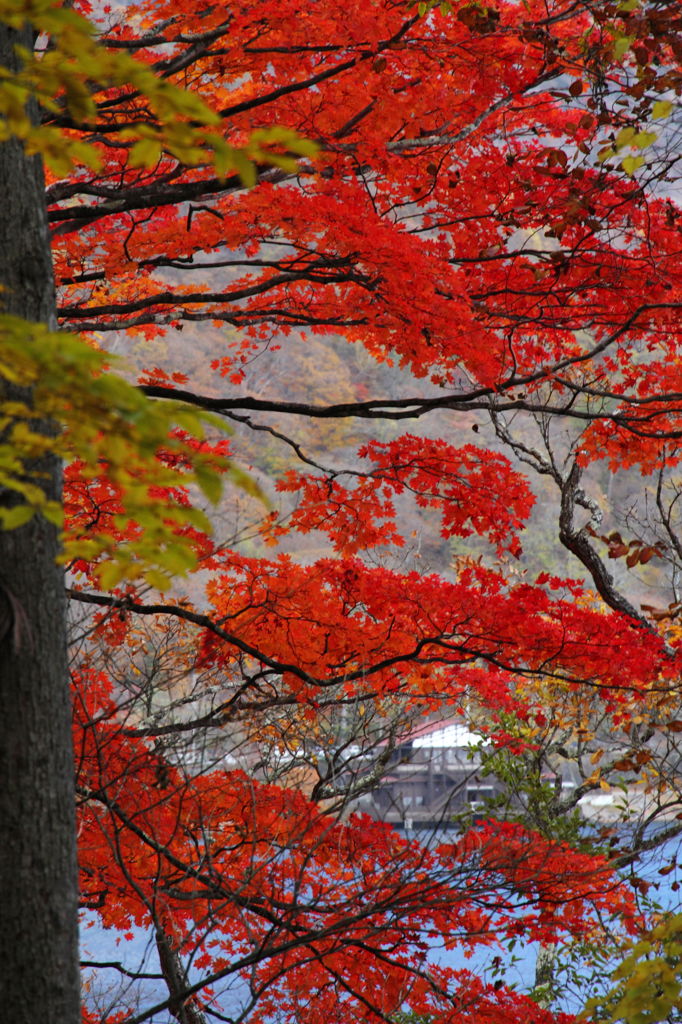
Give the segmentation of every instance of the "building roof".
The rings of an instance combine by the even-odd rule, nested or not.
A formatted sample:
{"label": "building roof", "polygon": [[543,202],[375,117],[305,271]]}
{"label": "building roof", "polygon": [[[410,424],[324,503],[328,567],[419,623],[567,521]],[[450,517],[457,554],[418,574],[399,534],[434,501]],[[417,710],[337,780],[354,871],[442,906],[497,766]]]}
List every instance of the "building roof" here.
{"label": "building roof", "polygon": [[485,738],[481,735],[470,731],[466,725],[459,721],[450,720],[450,721],[430,723],[419,728],[403,740],[403,742],[411,741],[413,749],[440,749],[463,748],[476,746]]}

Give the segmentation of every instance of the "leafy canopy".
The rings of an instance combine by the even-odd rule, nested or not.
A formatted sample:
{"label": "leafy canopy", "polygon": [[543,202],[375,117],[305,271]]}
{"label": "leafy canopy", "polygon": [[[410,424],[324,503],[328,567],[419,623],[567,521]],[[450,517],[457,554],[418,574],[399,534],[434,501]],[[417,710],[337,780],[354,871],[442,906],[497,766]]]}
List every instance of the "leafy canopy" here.
{"label": "leafy canopy", "polygon": [[[152,5],[90,10],[95,33],[61,7],[40,9],[38,56],[5,79],[8,128],[49,161],[58,139],[67,159],[49,169],[47,197],[62,326],[123,347],[140,374],[137,391],[105,371],[101,356],[66,339],[6,321],[6,366],[36,399],[5,409],[2,472],[17,496],[18,520],[45,508],[23,471],[46,447],[67,457],[65,516],[79,626],[74,671],[83,907],[105,928],[150,930],[157,958],[111,996],[103,967],[89,967],[86,1020],[140,1022],[168,1012],[193,1024],[232,1015],[254,1024],[374,1024],[406,1015],[443,1024],[568,1024],[577,1006],[543,1005],[554,984],[513,988],[503,967],[487,974],[471,956],[488,950],[503,963],[515,941],[555,944],[585,982],[596,949],[602,963],[658,926],[644,900],[650,884],[634,863],[678,835],[680,483],[682,447],[678,157],[671,128],[681,87],[682,25],[673,4],[568,2],[304,5],[298,0],[221,5],[159,0]],[[440,719],[467,725],[482,737],[470,779],[445,792],[433,773],[431,821],[451,824],[453,792],[462,797],[457,833],[407,837],[394,827],[422,813],[403,763]],[[199,490],[212,499],[228,458],[270,492],[270,512],[238,486],[217,513],[214,541],[196,507]],[[171,603],[148,591],[186,567],[188,591]],[[625,960],[642,993],[654,987],[660,938],[649,967]],[[42,123],[35,131],[19,111],[29,93],[43,97]],[[503,791],[483,815],[474,795],[494,778]],[[204,437],[215,417],[231,427],[230,445]],[[37,413],[64,425],[46,441]],[[616,1002],[614,1012],[628,1020],[642,1005]],[[156,975],[161,991],[146,997],[147,974]]]}

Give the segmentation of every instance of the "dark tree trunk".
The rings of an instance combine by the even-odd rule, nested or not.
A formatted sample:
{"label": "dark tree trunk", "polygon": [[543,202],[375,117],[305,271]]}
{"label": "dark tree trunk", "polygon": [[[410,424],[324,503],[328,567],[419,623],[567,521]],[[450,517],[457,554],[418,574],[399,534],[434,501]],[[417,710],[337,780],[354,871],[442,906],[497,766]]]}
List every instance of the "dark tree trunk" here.
{"label": "dark tree trunk", "polygon": [[[54,528],[37,516],[23,528],[0,532],[0,926],[0,1009],[3,1019],[16,1024],[78,1024],[80,1018],[77,925],[77,883],[70,706],[65,637],[65,603],[62,571],[57,568],[58,537]],[[25,157],[21,146],[13,140],[0,144],[0,300],[2,311],[55,326],[54,296],[41,160]],[[50,457],[28,468],[52,498],[60,498],[60,465]],[[30,33],[14,33],[0,23],[0,65],[14,66],[13,43],[31,47]],[[16,389],[0,381],[0,396],[18,397]],[[11,505],[17,498],[0,489],[0,504]],[[39,427],[49,433],[50,423]]]}

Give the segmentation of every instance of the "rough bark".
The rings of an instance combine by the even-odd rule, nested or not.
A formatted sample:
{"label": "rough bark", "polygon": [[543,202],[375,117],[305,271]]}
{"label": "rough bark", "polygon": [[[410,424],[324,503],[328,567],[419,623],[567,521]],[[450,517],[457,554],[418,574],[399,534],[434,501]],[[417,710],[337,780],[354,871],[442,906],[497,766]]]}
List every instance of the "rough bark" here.
{"label": "rough bark", "polygon": [[[2,830],[0,846],[0,984],[2,1016],[13,1024],[76,1024],[80,1020],[77,921],[77,881],[70,707],[65,638],[65,598],[62,572],[57,568],[58,537],[54,528],[37,517],[20,529],[0,532],[0,821]],[[16,140],[0,144],[0,302],[3,311],[34,321],[55,325],[54,294],[41,162],[37,157],[27,158]],[[60,466],[50,457],[28,468],[53,499],[60,499]],[[30,33],[15,33],[0,23],[0,64],[13,67],[15,42],[31,47]],[[5,397],[18,397],[16,389],[0,381],[0,388]],[[0,489],[0,503],[10,506],[16,497]],[[39,426],[49,432],[49,422]]]}
{"label": "rough bark", "polygon": [[553,943],[542,943],[539,948],[537,955],[535,981],[532,997],[543,1009],[550,1009],[557,995],[556,984],[557,946]]}
{"label": "rough bark", "polygon": [[207,1024],[206,1016],[192,998],[183,998],[183,992],[187,989],[189,982],[177,950],[170,935],[158,925],[156,933],[156,944],[162,973],[167,984],[171,1000],[169,1011],[175,1017],[179,1024]]}

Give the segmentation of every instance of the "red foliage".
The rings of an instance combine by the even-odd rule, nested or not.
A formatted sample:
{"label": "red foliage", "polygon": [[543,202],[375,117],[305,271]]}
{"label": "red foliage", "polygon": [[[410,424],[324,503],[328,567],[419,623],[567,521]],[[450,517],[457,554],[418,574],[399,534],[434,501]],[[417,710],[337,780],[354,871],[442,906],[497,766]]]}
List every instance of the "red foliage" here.
{"label": "red foliage", "polygon": [[[139,381],[154,399],[179,398],[252,429],[251,447],[275,439],[296,462],[278,462],[277,492],[298,501],[254,524],[251,511],[215,542],[196,528],[173,526],[191,539],[205,574],[190,582],[192,598],[161,603],[142,590],[97,591],[94,559],[77,561],[79,600],[99,605],[75,678],[82,898],[105,927],[155,929],[170,1013],[192,1024],[234,977],[246,986],[249,1024],[379,1024],[406,1008],[438,1024],[551,1024],[570,1020],[501,985],[429,961],[429,947],[491,947],[515,936],[545,942],[600,939],[600,921],[612,917],[626,933],[638,925],[634,899],[607,860],[507,821],[472,826],[453,842],[426,848],[382,823],[348,812],[331,783],[316,787],[296,759],[311,736],[324,755],[325,714],[370,716],[383,724],[381,751],[418,716],[468,711],[499,748],[533,749],[534,737],[509,726],[543,722],[547,692],[575,694],[619,727],[679,679],[679,649],[616,586],[599,556],[600,464],[657,474],[658,517],[637,549],[663,556],[673,528],[682,422],[680,212],[673,198],[676,154],[655,151],[639,177],[625,173],[613,146],[623,128],[645,129],[660,97],[681,88],[682,24],[659,6],[501,0],[489,5],[460,0],[420,13],[413,3],[258,0],[248,4],[158,0],[98,14],[104,45],[127,49],[215,107],[227,142],[243,146],[259,130],[283,125],[320,144],[293,172],[258,163],[255,189],[207,164],[184,169],[165,153],[155,168],[129,167],[126,127],[149,120],[144,98],[124,89],[98,97],[97,123],[80,129],[101,155],[103,169],[49,182],[48,196],[63,326],[167,345]],[[362,348],[369,369],[352,371],[355,401],[322,401],[313,381],[295,380],[273,399],[263,364],[294,332]],[[118,544],[144,528],[121,518],[121,493],[106,473],[86,479],[78,462],[67,469],[65,507],[71,532],[84,538],[95,524]],[[532,472],[557,493],[551,528],[587,582],[560,579],[555,551],[531,554],[535,499]],[[425,520],[437,513],[444,563],[422,575],[409,560],[410,499]],[[311,457],[316,425],[355,418],[367,427],[356,455]],[[334,551],[263,558],[259,538],[296,545],[311,530],[325,533]],[[175,737],[218,735],[216,763],[201,772]],[[395,432],[393,421],[433,414],[442,437]],[[186,327],[201,321],[221,340],[208,354]],[[188,488],[153,494],[181,506],[195,501]],[[273,751],[291,758],[275,784],[267,756]],[[448,549],[451,538],[475,538],[468,559]],[[117,1009],[106,1021],[146,1019]],[[248,750],[246,765],[223,748]],[[177,965],[193,963],[191,984]]]}

